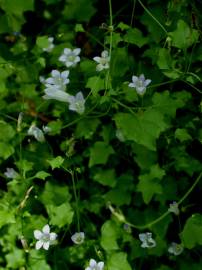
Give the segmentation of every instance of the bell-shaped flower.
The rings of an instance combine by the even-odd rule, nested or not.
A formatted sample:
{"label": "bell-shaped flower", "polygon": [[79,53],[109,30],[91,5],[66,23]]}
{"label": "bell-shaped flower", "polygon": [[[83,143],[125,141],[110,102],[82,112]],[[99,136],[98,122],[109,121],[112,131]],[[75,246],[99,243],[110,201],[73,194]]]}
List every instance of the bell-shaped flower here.
{"label": "bell-shaped flower", "polygon": [[51,75],[51,77],[50,77],[46,79],[45,79],[43,83],[46,85],[44,86],[48,86],[50,85],[55,86],[59,89],[64,91],[65,90],[65,86],[69,83],[69,77],[68,79],[69,73],[69,71],[67,70],[60,73],[58,70],[52,70]]}
{"label": "bell-shaped flower", "polygon": [[104,262],[101,261],[97,263],[94,259],[90,259],[89,264],[90,265],[86,268],[84,269],[87,270],[103,270],[104,268]]}
{"label": "bell-shaped flower", "polygon": [[50,229],[50,228],[48,224],[47,224],[43,227],[42,231],[38,230],[34,230],[34,236],[38,241],[36,243],[35,247],[37,250],[43,247],[46,250],[48,250],[50,245],[52,245],[56,239],[57,238],[57,234],[52,232],[51,234]]}
{"label": "bell-shaped flower", "polygon": [[48,84],[47,84],[45,89],[44,92],[45,90],[45,95],[42,97],[47,100],[49,99],[53,99],[63,102],[69,102],[69,100],[71,96],[67,93],[62,90],[60,90],[60,87],[54,85]]}
{"label": "bell-shaped flower", "polygon": [[94,61],[98,63],[97,67],[96,65],[96,70],[99,71],[103,71],[101,70],[108,69],[109,67],[110,59],[108,51],[104,50],[101,54],[101,57],[96,56],[96,57],[93,58]]}
{"label": "bell-shaped flower", "polygon": [[20,175],[12,168],[6,168],[6,172],[5,170],[4,175],[8,178],[13,179],[18,177]]}
{"label": "bell-shaped flower", "polygon": [[176,256],[180,255],[183,251],[184,248],[183,247],[181,244],[178,244],[174,242],[172,242],[168,249],[168,252]]}
{"label": "bell-shaped flower", "polygon": [[48,46],[44,48],[43,47],[43,51],[47,52],[51,52],[55,46],[53,43],[54,39],[53,37],[49,37],[48,40]]}
{"label": "bell-shaped flower", "polygon": [[83,243],[84,241],[85,236],[84,232],[77,232],[71,236],[71,240],[76,244],[78,244],[78,245]]}
{"label": "bell-shaped flower", "polygon": [[142,73],[139,77],[135,76],[132,76],[132,83],[128,83],[130,84],[128,86],[136,89],[136,90],[139,95],[143,95],[146,91],[146,87],[151,83],[151,80],[149,79],[145,79],[145,77]]}
{"label": "bell-shaped flower", "polygon": [[80,48],[72,49],[74,50],[67,48],[65,48],[62,54],[59,58],[59,62],[60,61],[66,65],[66,67],[72,67],[76,66],[77,63],[80,62],[80,58],[79,55],[81,51],[81,49]]}
{"label": "bell-shaped flower", "polygon": [[75,96],[70,96],[68,103],[69,101],[69,110],[75,111],[80,114],[83,114],[85,110],[85,100],[83,96],[82,92],[78,92]]}
{"label": "bell-shaped flower", "polygon": [[174,202],[170,204],[169,205],[168,211],[174,213],[175,215],[179,215],[180,212],[178,207],[178,203],[176,201],[172,201]]}
{"label": "bell-shaped flower", "polygon": [[156,242],[155,241],[152,237],[152,233],[150,232],[145,232],[147,233],[143,233],[139,234],[139,238],[142,243],[141,246],[143,248],[152,248],[156,246]]}
{"label": "bell-shaped flower", "polygon": [[45,138],[42,130],[35,126],[37,125],[33,124],[32,124],[29,129],[28,131],[28,135],[33,136],[34,136],[36,140],[40,142],[44,142],[45,140]]}

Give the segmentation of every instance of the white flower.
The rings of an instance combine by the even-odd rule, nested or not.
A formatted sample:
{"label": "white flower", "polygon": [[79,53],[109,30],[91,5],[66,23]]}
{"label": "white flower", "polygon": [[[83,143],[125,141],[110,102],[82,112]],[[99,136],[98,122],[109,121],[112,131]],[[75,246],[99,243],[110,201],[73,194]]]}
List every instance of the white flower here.
{"label": "white flower", "polygon": [[7,178],[11,178],[12,179],[17,177],[20,175],[12,168],[6,168],[6,172],[4,172],[4,174]]}
{"label": "white flower", "polygon": [[141,247],[144,248],[152,248],[156,246],[156,244],[155,240],[152,239],[152,233],[150,232],[145,232],[147,233],[143,233],[139,234],[139,238],[142,242]]}
{"label": "white flower", "polygon": [[47,88],[45,88],[45,95],[42,97],[47,100],[49,99],[53,99],[63,102],[69,102],[69,100],[71,96],[67,93],[62,90],[60,90],[58,86],[52,85],[47,85]]}
{"label": "white flower", "polygon": [[53,43],[54,39],[53,37],[49,37],[48,40],[48,46],[45,48],[43,48],[43,51],[47,52],[51,52],[55,46]]}
{"label": "white flower", "polygon": [[69,105],[69,110],[75,111],[80,114],[83,114],[85,109],[85,100],[83,96],[82,92],[79,92],[75,95],[77,96],[70,96],[69,101],[67,102],[71,103]]}
{"label": "white flower", "polygon": [[29,129],[28,131],[28,135],[33,136],[34,136],[36,140],[40,142],[44,142],[45,140],[44,135],[42,130],[35,126],[35,124],[32,124]]}
{"label": "white flower", "polygon": [[60,90],[64,91],[65,90],[65,86],[69,83],[68,75],[69,77],[69,71],[67,70],[60,73],[58,70],[52,70],[51,73],[52,76],[44,80],[43,82],[47,88],[48,87],[51,85],[51,86],[55,86]]}
{"label": "white flower", "polygon": [[101,53],[101,57],[95,57],[92,59],[98,63],[97,67],[96,65],[96,70],[98,71],[102,71],[104,69],[108,69],[109,67],[110,58],[108,53],[109,52],[105,50]]}
{"label": "white flower", "polygon": [[84,232],[76,232],[75,234],[71,236],[71,240],[76,244],[82,244],[84,241],[85,236]]}
{"label": "white flower", "polygon": [[42,231],[38,230],[34,230],[34,236],[38,241],[36,243],[35,247],[37,250],[41,248],[42,247],[46,250],[48,250],[50,245],[56,240],[57,236],[57,234],[55,233],[50,233],[50,228],[48,224],[47,224],[43,227]]}
{"label": "white flower", "polygon": [[136,89],[137,93],[141,95],[143,95],[145,93],[146,89],[146,88],[151,82],[151,80],[149,79],[145,80],[145,78],[143,74],[142,73],[139,77],[135,76],[132,76],[132,83],[128,83],[130,84],[128,86]]}
{"label": "white flower", "polygon": [[180,212],[178,206],[177,202],[173,201],[173,203],[169,204],[169,206],[168,211],[174,213],[175,215],[179,215]]}
{"label": "white flower", "polygon": [[174,242],[172,242],[168,249],[168,252],[176,256],[181,254],[183,251],[183,246],[180,244],[178,244]]}
{"label": "white flower", "polygon": [[104,268],[104,262],[102,262],[102,261],[97,263],[94,259],[90,259],[89,265],[86,269],[85,267],[85,270],[103,270]]}
{"label": "white flower", "polygon": [[77,63],[80,62],[80,57],[78,55],[80,54],[81,50],[80,48],[72,49],[74,50],[67,48],[65,48],[62,55],[59,57],[59,61],[63,62],[66,66],[67,67],[71,67],[72,65],[72,67],[76,66]]}

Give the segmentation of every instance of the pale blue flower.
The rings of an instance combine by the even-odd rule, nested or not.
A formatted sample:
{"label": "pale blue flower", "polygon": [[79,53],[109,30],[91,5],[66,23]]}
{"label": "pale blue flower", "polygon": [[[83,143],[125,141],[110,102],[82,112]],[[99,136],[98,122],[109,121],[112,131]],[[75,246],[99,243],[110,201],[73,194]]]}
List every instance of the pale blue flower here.
{"label": "pale blue flower", "polygon": [[74,50],[67,48],[65,48],[62,55],[59,57],[59,61],[63,62],[66,66],[67,67],[71,67],[72,65],[72,67],[76,66],[77,63],[80,62],[80,58],[79,55],[81,51],[81,49],[80,48],[72,49]]}
{"label": "pale blue flower", "polygon": [[96,65],[96,70],[98,71],[102,71],[104,69],[108,69],[109,67],[110,58],[109,55],[108,51],[104,50],[101,54],[101,57],[95,57],[92,59],[98,63],[97,67]]}
{"label": "pale blue flower", "polygon": [[83,114],[85,110],[85,100],[83,96],[82,92],[78,92],[75,96],[70,96],[68,103],[69,101],[69,110],[75,111],[80,114]]}
{"label": "pale blue flower", "polygon": [[84,241],[85,236],[84,232],[77,232],[71,236],[71,240],[76,244],[78,244],[78,245],[83,243]]}
{"label": "pale blue flower", "polygon": [[141,246],[143,248],[152,248],[156,246],[156,243],[154,239],[152,239],[152,233],[150,232],[145,232],[147,233],[143,233],[139,234],[139,238],[142,243]]}
{"label": "pale blue flower", "polygon": [[51,234],[50,229],[50,228],[48,224],[47,224],[43,227],[42,231],[38,230],[34,230],[34,236],[38,241],[36,243],[35,247],[37,250],[41,248],[42,247],[46,250],[48,250],[50,245],[53,244],[57,237],[57,234],[52,232]]}
{"label": "pale blue flower", "polygon": [[52,70],[51,73],[51,77],[50,77],[46,79],[45,79],[43,83],[44,83],[46,87],[49,87],[50,85],[55,86],[60,90],[62,90],[64,91],[66,86],[69,82],[68,75],[69,77],[69,71],[67,70],[60,73],[58,70]]}
{"label": "pale blue flower", "polygon": [[12,168],[6,168],[6,172],[4,172],[4,175],[8,178],[13,179],[18,177],[20,175]]}
{"label": "pale blue flower", "polygon": [[48,46],[45,48],[43,48],[43,51],[47,52],[51,52],[55,46],[53,43],[54,39],[53,37],[49,37],[48,40]]}
{"label": "pale blue flower", "polygon": [[40,142],[44,142],[45,140],[45,138],[42,130],[35,126],[35,124],[32,124],[29,129],[28,131],[28,135],[33,136],[34,136],[36,140]]}
{"label": "pale blue flower", "polygon": [[183,251],[184,248],[183,247],[181,244],[178,244],[174,242],[172,242],[168,249],[168,252],[176,256],[180,255]]}
{"label": "pale blue flower", "polygon": [[97,263],[94,259],[90,259],[89,265],[86,269],[85,267],[85,270],[103,270],[104,268],[104,262],[101,261]]}
{"label": "pale blue flower", "polygon": [[143,95],[146,91],[146,87],[151,83],[151,80],[149,79],[145,79],[145,77],[142,73],[139,77],[135,76],[132,76],[132,83],[128,83],[130,84],[128,86],[136,89],[136,90],[139,95]]}
{"label": "pale blue flower", "polygon": [[69,100],[71,96],[67,93],[62,90],[60,90],[60,87],[55,85],[47,85],[47,88],[45,88],[45,95],[42,97],[47,100],[52,99],[53,99],[63,102],[69,102]]}
{"label": "pale blue flower", "polygon": [[174,202],[170,204],[168,210],[170,212],[174,213],[175,215],[179,215],[180,212],[178,207],[178,203],[176,201],[172,201]]}

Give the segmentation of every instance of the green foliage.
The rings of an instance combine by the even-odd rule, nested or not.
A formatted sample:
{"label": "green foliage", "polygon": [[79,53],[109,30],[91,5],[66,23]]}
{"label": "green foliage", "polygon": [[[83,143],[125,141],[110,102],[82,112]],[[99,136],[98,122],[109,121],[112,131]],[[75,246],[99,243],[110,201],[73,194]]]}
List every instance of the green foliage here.
{"label": "green foliage", "polygon": [[[202,245],[201,191],[202,166],[201,151],[202,134],[201,121],[202,104],[201,97],[202,60],[201,33],[202,17],[200,11],[200,1],[148,0],[128,1],[68,0],[0,0],[0,224],[0,270],[15,270],[85,269],[91,259],[104,263],[104,270],[156,269],[161,270],[180,269],[201,270],[200,250]],[[35,249],[40,233],[35,230],[43,231],[42,242],[50,241],[49,250]],[[146,248],[149,242],[143,241],[139,233],[150,233],[157,246]],[[170,253],[169,247],[173,243],[180,244],[184,249],[181,254]],[[73,237],[78,232],[85,232],[84,242],[79,244]],[[58,235],[53,241],[54,235],[44,234],[44,225],[50,225],[50,232]],[[178,216],[171,210],[174,204],[179,210]],[[68,59],[68,49],[74,50]],[[41,135],[45,139],[40,142]]]}

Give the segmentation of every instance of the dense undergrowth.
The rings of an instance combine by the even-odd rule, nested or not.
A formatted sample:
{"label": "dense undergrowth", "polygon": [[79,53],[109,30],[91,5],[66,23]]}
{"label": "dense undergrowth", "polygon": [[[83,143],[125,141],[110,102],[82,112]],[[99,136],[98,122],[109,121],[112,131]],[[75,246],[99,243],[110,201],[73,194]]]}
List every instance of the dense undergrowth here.
{"label": "dense undergrowth", "polygon": [[201,34],[202,16],[200,12],[202,1],[152,0],[116,1],[108,0],[0,0],[0,269],[39,270],[83,269],[92,270],[142,270],[201,269],[202,222],[201,193],[202,164],[201,147],[202,136],[201,113],[202,109],[201,94],[202,57]]}

